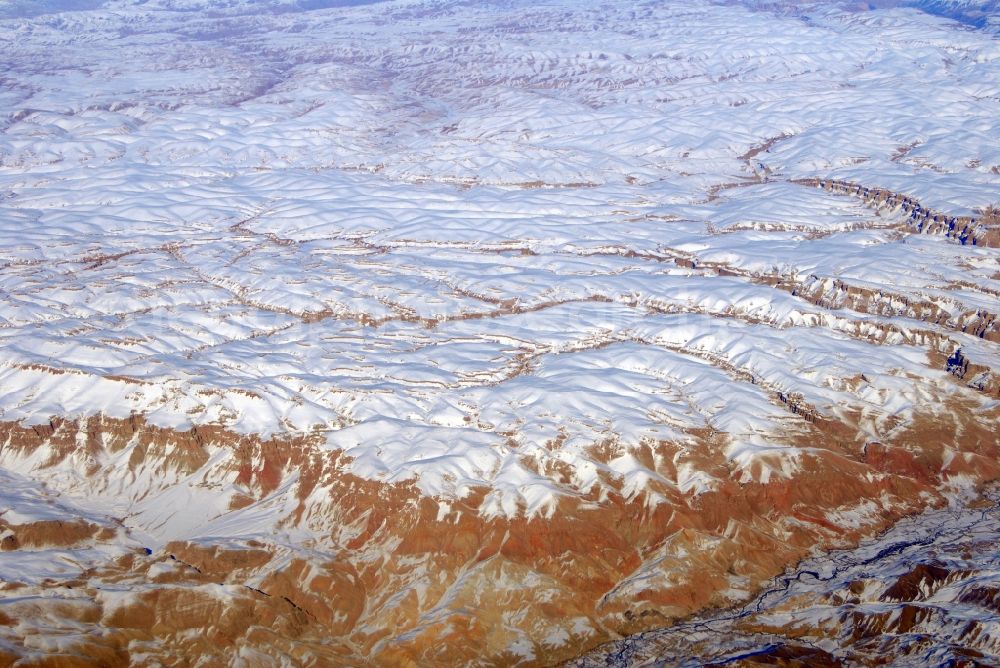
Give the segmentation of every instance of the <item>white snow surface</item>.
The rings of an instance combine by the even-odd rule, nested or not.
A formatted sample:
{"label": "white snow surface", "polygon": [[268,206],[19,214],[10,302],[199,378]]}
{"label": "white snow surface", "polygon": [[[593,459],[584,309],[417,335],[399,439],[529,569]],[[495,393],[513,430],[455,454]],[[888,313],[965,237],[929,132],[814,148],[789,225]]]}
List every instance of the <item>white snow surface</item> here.
{"label": "white snow surface", "polygon": [[[765,273],[819,284],[834,279],[932,301],[949,314],[1000,310],[1000,253],[940,237],[899,235],[897,217],[792,180],[829,177],[890,188],[957,216],[1000,202],[1000,44],[993,34],[906,7],[855,13],[830,4],[805,5],[794,12],[755,11],[749,4],[549,1],[270,2],[187,0],[0,3],[0,419],[38,423],[55,416],[142,413],[165,427],[220,422],[240,432],[324,431],[329,447],[347,451],[354,473],[387,481],[412,480],[428,495],[459,498],[478,485],[490,486],[485,513],[549,512],[559,493],[588,489],[595,479],[594,444],[614,441],[622,454],[607,465],[637,494],[645,483],[629,449],[653,439],[686,443],[692,430],[722,432],[735,470],[746,476],[758,455],[779,453],[787,463],[771,475],[794,475],[797,453],[787,438],[805,425],[774,398],[795,392],[824,416],[852,409],[871,417],[875,437],[881,416],[901,420],[952,395],[986,403],[982,394],[956,384],[904,337],[889,347],[855,335],[870,325],[947,333],[980,363],[997,367],[997,345],[918,318],[905,304],[890,316],[827,309],[752,279]],[[525,455],[570,463],[573,481],[560,483],[523,465]],[[684,464],[673,482],[686,494],[710,489],[712,478]],[[865,374],[861,391],[846,390],[843,381]]]}

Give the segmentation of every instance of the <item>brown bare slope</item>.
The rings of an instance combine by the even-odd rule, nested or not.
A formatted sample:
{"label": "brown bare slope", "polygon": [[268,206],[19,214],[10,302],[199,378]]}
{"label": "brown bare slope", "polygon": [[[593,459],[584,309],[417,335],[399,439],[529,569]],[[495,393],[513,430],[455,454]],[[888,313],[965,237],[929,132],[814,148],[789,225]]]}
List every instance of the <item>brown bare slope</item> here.
{"label": "brown bare slope", "polygon": [[[141,550],[79,573],[72,581],[5,582],[0,607],[5,619],[46,619],[46,624],[0,624],[6,653],[45,665],[72,665],[95,660],[110,666],[155,658],[176,666],[181,656],[202,656],[220,666],[239,648],[262,665],[281,655],[300,665],[342,665],[369,660],[385,665],[546,665],[623,634],[664,625],[701,609],[729,605],[814,549],[850,543],[940,499],[939,486],[956,472],[983,480],[1000,475],[996,434],[958,405],[947,417],[920,418],[891,442],[864,445],[850,424],[811,422],[806,438],[812,448],[795,477],[742,485],[728,470],[719,435],[701,435],[698,466],[723,478],[721,487],[694,497],[666,485],[651,487],[666,500],[652,505],[645,494],[628,500],[621,493],[563,498],[552,517],[487,518],[477,511],[484,488],[440,514],[438,500],[421,496],[411,485],[370,482],[346,472],[342,453],[325,449],[319,436],[258,438],[207,426],[179,432],[153,426],[137,415],[129,419],[54,420],[40,427],[3,423],[0,454],[8,462],[41,461],[41,470],[70,464],[85,472],[96,490],[140,470],[158,472],[161,481],[175,480],[178,471],[229,482],[235,489],[230,512],[289,493],[286,483],[293,476],[292,512],[274,518],[275,539],[207,538],[170,540],[147,557]],[[853,528],[838,526],[826,511],[853,506],[874,499],[879,509]],[[650,443],[647,461],[653,473],[669,478],[674,444]],[[10,527],[21,551],[41,544],[40,527]],[[59,639],[59,658],[36,653],[40,635]],[[313,537],[295,546],[281,539],[281,532],[295,527]],[[127,472],[107,466],[111,454],[130,448]],[[97,532],[73,538],[96,542],[122,540]],[[961,452],[944,466],[943,444]],[[621,489],[621,481],[604,473],[606,489]],[[221,449],[229,456],[211,460],[210,454]]]}

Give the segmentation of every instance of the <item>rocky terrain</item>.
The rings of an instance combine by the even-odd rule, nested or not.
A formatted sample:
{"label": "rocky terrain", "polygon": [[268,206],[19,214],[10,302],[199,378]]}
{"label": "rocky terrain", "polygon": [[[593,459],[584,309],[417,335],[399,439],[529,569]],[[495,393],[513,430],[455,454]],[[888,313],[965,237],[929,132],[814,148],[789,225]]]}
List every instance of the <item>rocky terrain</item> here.
{"label": "rocky terrain", "polygon": [[1000,476],[1000,45],[985,3],[627,2],[207,0],[14,0],[0,4],[0,549],[0,665],[33,666],[428,666],[759,662],[996,661],[992,511],[976,492]]}
{"label": "rocky terrain", "polygon": [[948,507],[903,520],[888,532],[853,549],[804,561],[769,584],[757,598],[736,610],[704,615],[666,629],[640,634],[602,647],[568,665],[583,668],[603,666],[704,666],[808,665],[813,666],[873,665],[994,666],[1000,653],[1000,598],[997,543],[1000,538],[1000,510],[995,489],[979,499],[958,498]]}

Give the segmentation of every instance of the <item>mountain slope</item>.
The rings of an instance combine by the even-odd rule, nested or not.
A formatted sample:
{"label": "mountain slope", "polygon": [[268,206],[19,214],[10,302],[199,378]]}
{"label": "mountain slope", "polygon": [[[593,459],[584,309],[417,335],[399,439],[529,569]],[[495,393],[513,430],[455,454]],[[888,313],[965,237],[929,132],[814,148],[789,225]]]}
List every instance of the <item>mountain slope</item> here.
{"label": "mountain slope", "polygon": [[789,15],[728,3],[449,2],[275,3],[111,0],[100,4],[6,5],[0,27],[6,66],[0,100],[0,469],[7,490],[0,508],[0,655],[12,662],[229,664],[236,655],[248,665],[549,665],[619,637],[748,600],[788,566],[819,551],[847,546],[998,477],[1000,370],[1000,188],[1000,46],[991,34],[907,8],[860,12],[813,5]]}

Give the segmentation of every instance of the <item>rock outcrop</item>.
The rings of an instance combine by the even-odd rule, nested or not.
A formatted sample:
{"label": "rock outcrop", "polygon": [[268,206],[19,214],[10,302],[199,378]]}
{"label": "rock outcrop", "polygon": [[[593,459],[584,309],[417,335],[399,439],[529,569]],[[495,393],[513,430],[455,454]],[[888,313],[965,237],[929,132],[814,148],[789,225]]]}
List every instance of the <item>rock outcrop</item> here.
{"label": "rock outcrop", "polygon": [[[307,665],[376,661],[389,664],[448,665],[481,661],[548,665],[617,636],[666,625],[705,608],[728,605],[735,590],[746,596],[816,548],[850,544],[908,514],[941,502],[939,487],[953,477],[982,480],[1000,476],[999,449],[993,430],[955,410],[951,419],[931,418],[889,442],[864,444],[844,426],[814,421],[804,438],[813,449],[793,479],[746,483],[729,474],[718,444],[705,434],[698,450],[701,468],[717,471],[723,483],[716,489],[691,496],[661,484],[630,500],[622,492],[622,481],[609,474],[593,495],[563,499],[550,517],[487,517],[479,509],[487,489],[478,489],[460,502],[442,503],[407,485],[364,480],[345,471],[343,453],[326,449],[320,436],[259,438],[208,426],[182,432],[152,426],[141,417],[58,420],[37,427],[4,423],[0,459],[6,467],[59,481],[59,470],[86,470],[86,477],[48,485],[68,497],[102,498],[139,509],[144,498],[190,498],[169,509],[172,521],[143,509],[114,531],[82,523],[7,525],[8,550],[33,551],[44,561],[56,550],[132,545],[60,578],[6,580],[0,608],[8,618],[45,618],[47,622],[0,626],[4,645],[31,656],[42,637],[68,661],[100,660],[112,665],[195,653],[222,666],[234,650],[266,649]],[[932,567],[899,579],[884,595],[896,599],[945,577]],[[646,461],[650,478],[670,477],[671,443],[650,444]],[[207,489],[230,501],[209,513],[198,507],[199,491]],[[148,550],[138,538],[147,530],[159,534]],[[859,507],[850,523],[836,517]],[[957,450],[946,462],[942,444]],[[203,519],[194,527],[185,515]]]}

